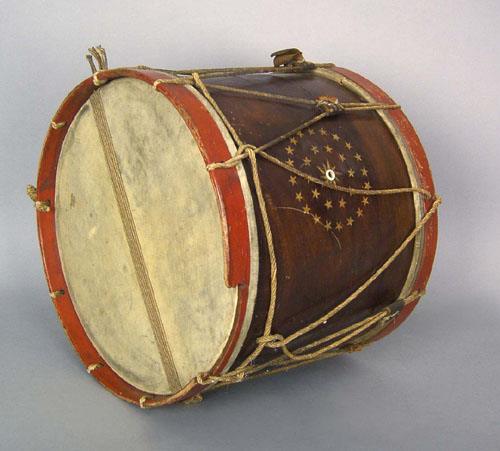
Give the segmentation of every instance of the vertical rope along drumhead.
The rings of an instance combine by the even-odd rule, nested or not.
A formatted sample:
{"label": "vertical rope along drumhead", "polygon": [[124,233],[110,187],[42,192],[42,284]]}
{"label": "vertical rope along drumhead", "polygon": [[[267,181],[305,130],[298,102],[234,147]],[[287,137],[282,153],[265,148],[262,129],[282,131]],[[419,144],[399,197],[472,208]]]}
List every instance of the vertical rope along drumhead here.
{"label": "vertical rope along drumhead", "polygon": [[402,109],[382,91],[363,77],[334,65],[308,63],[296,48],[274,53],[275,67],[262,67],[173,71],[145,67],[108,69],[104,48],[90,48],[93,75],[73,90],[52,119],[41,159],[37,186],[28,191],[36,206],[42,254],[51,296],[72,344],[91,374],[116,395],[145,407],[200,400],[200,393],[224,385],[284,370],[338,354],[358,350],[391,332],[408,316],[424,292],[434,258],[437,236],[437,209],[442,199],[436,195],[425,153]]}

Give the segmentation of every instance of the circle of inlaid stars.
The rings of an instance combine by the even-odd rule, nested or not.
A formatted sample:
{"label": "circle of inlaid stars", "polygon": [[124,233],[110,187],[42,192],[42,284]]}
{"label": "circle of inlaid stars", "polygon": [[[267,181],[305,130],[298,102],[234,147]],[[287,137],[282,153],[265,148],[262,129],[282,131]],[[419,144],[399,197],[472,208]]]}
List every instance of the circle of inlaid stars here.
{"label": "circle of inlaid stars", "polygon": [[[369,172],[359,152],[355,150],[350,142],[343,139],[338,132],[330,132],[323,125],[304,129],[288,139],[285,143],[285,163],[312,175],[334,184],[339,180],[339,185],[354,187],[352,184],[356,179],[357,188],[372,189],[369,179]],[[295,199],[303,213],[311,217],[314,223],[333,234],[339,244],[338,236],[344,230],[353,228],[355,224],[363,219],[366,208],[370,203],[368,196],[355,196],[344,193],[334,192],[340,194],[339,199],[331,200],[333,192],[327,189],[322,189],[307,180],[307,191],[299,188],[301,177],[294,175],[290,175],[288,181],[295,191]],[[346,213],[344,218],[321,217],[315,206],[319,202],[329,211],[335,212],[335,208]],[[303,138],[315,135],[323,138],[321,144],[317,143],[308,146],[307,152],[303,152]],[[298,156],[297,146],[300,146],[301,154],[307,153],[303,158]],[[342,174],[338,168],[340,163],[347,169]],[[335,180],[331,182],[331,171],[335,172]],[[312,163],[321,160],[320,164]]]}

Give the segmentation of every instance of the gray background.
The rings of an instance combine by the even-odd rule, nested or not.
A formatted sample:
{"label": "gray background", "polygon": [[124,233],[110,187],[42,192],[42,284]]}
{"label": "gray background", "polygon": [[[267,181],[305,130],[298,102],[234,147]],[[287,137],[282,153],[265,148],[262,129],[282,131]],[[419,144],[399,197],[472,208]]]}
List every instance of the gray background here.
{"label": "gray background", "polygon": [[[38,1],[2,0],[0,16],[1,114],[1,197],[0,447],[4,449],[49,449],[296,450],[311,449],[500,450],[500,305],[498,285],[499,167],[498,145],[499,63],[499,3],[494,1],[221,1]],[[360,73],[381,86],[403,106],[425,146],[438,191],[445,199],[440,211],[440,236],[437,257],[426,297],[403,327],[381,342],[359,353],[311,365],[291,372],[240,384],[207,396],[202,404],[175,406],[145,411],[119,400],[100,387],[87,373],[66,339],[48,294],[39,255],[33,206],[24,193],[26,184],[35,182],[39,154],[50,119],[69,90],[90,73],[84,57],[88,46],[101,43],[107,48],[111,67],[142,64],[168,68],[268,65],[271,51],[296,45],[310,61],[331,61]]]}

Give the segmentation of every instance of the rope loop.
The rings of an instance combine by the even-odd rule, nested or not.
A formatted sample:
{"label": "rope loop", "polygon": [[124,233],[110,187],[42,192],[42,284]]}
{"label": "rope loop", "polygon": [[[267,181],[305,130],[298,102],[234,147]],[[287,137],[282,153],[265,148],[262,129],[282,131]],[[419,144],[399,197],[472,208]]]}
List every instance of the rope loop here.
{"label": "rope loop", "polygon": [[99,75],[100,71],[98,71],[94,73],[93,76],[92,75],[94,85],[98,87],[104,85],[107,81],[107,79],[102,79],[102,80],[98,78],[98,73]]}
{"label": "rope loop", "polygon": [[144,395],[139,399],[139,403],[140,407],[144,409],[149,407],[146,403],[147,400],[152,399],[153,399],[153,396],[149,395]]}
{"label": "rope loop", "polygon": [[49,200],[43,201],[39,201],[37,197],[37,188],[32,185],[27,185],[26,191],[28,196],[34,203],[35,209],[41,212],[48,212],[51,210],[50,207],[50,202]]}

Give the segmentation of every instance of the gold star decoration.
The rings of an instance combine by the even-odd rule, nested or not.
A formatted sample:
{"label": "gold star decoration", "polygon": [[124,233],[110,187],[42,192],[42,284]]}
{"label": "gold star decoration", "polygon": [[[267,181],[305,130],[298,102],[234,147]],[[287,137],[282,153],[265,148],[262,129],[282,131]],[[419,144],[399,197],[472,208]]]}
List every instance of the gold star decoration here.
{"label": "gold star decoration", "polygon": [[[369,171],[362,161],[364,157],[354,149],[353,145],[338,133],[333,133],[322,123],[323,127],[309,127],[297,132],[289,141],[284,149],[287,156],[282,160],[285,164],[294,167],[294,159],[297,160],[297,167],[310,167],[317,163],[314,156],[295,154],[296,146],[305,136],[318,135],[317,139],[313,136],[309,140],[320,139],[319,136],[331,136],[330,144],[319,142],[314,145],[310,145],[309,150],[323,161],[317,168],[321,175],[321,179],[333,185],[339,182],[341,186],[343,181],[338,181],[340,176],[352,178],[365,177],[359,180],[360,185],[366,190],[372,189],[369,179]],[[344,193],[331,197],[327,191],[323,192],[306,178],[311,193],[309,196],[307,188],[304,197],[302,191],[295,191],[295,200],[300,211],[312,218],[314,224],[322,226],[327,232],[334,234],[339,233],[339,239],[344,229],[352,228],[355,222],[363,219],[364,214],[370,203],[369,196],[349,197]],[[332,154],[331,160],[334,161],[337,156],[342,167],[341,172],[337,172],[327,153]],[[289,180],[291,185],[300,189],[301,185],[296,175],[290,175]],[[335,214],[341,209],[347,214],[340,217],[327,217]],[[336,176],[333,182],[325,175],[332,175],[329,171],[333,171]],[[338,145],[342,146],[342,141],[346,147],[339,150]],[[307,197],[312,203],[310,207],[306,202]],[[323,212],[325,216],[320,216]],[[311,172],[311,176],[315,175]]]}

